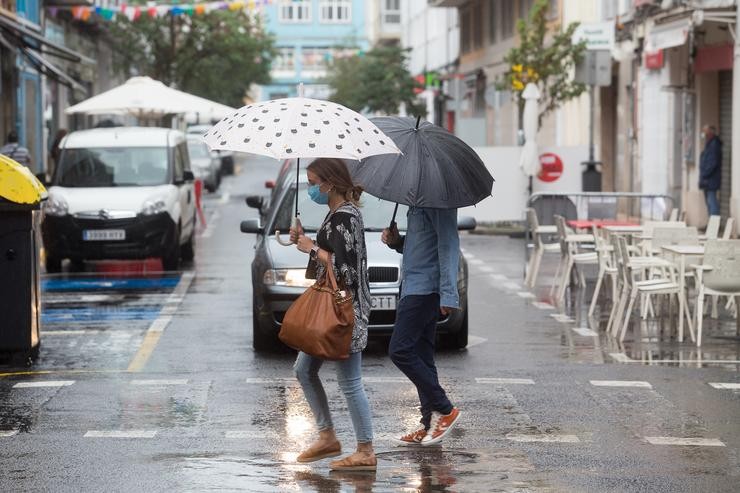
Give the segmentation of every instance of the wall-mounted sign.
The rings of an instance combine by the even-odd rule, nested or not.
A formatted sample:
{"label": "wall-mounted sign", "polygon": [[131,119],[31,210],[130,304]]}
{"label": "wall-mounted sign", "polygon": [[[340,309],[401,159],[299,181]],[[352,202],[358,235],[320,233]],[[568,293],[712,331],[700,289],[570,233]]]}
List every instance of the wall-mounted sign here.
{"label": "wall-mounted sign", "polygon": [[573,35],[572,40],[574,44],[578,43],[582,41],[586,41],[586,48],[589,50],[610,50],[614,47],[615,31],[615,26],[613,22],[602,22],[600,23],[588,23],[580,24],[576,29]]}
{"label": "wall-mounted sign", "polygon": [[562,176],[564,167],[561,159],[557,154],[551,153],[545,153],[540,155],[540,170],[537,176],[537,178],[541,181],[549,183],[557,181]]}

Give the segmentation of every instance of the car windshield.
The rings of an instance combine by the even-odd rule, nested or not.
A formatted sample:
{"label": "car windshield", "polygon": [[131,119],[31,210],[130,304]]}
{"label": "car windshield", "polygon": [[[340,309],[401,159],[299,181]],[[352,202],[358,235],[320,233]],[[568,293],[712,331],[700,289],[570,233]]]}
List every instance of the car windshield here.
{"label": "car windshield", "polygon": [[166,147],[150,147],[136,148],[115,147],[111,148],[67,148],[63,150],[60,165],[56,175],[56,184],[65,187],[105,187],[128,186],[152,186],[166,184],[168,180],[168,153]]}
{"label": "car windshield", "polygon": [[199,141],[188,140],[188,148],[189,154],[192,159],[207,159],[210,157],[209,152],[205,144]]}
{"label": "car windshield", "polygon": [[[367,193],[363,193],[360,202],[360,206],[366,231],[381,231],[388,226],[393,215],[395,204],[375,197]],[[328,212],[328,206],[314,203],[308,196],[306,189],[307,185],[303,182],[300,186],[299,201],[300,218],[304,230],[308,232],[314,232],[318,230]],[[289,192],[285,195],[276,218],[274,229],[286,231],[290,228],[290,224],[295,210],[295,184]],[[399,205],[396,220],[399,230],[406,230],[406,220],[407,206]]]}

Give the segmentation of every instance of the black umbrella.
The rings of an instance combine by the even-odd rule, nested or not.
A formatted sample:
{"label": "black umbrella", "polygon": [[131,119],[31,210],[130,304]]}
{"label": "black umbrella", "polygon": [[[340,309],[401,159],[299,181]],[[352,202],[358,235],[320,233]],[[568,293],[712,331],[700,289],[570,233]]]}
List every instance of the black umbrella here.
{"label": "black umbrella", "polygon": [[369,193],[382,199],[415,207],[450,209],[473,205],[490,196],[494,180],[476,152],[460,139],[441,127],[409,117],[378,117],[370,119],[377,127],[392,139],[403,154],[370,156],[351,167],[353,179]]}

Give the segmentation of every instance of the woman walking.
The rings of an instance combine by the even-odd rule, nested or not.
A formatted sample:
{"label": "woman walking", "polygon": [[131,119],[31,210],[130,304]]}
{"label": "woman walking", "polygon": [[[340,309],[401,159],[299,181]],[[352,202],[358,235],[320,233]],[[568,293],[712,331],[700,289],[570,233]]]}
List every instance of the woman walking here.
{"label": "woman walking", "polygon": [[[372,426],[369,402],[361,379],[361,364],[362,352],[367,343],[367,328],[370,311],[370,293],[367,272],[367,262],[363,220],[358,204],[362,189],[354,185],[345,163],[341,159],[321,158],[312,162],[307,168],[309,197],[315,202],[329,207],[329,212],[318,231],[316,242],[304,235],[302,229],[291,229],[291,239],[296,243],[299,250],[310,255],[307,277],[314,273],[319,280],[324,274],[327,266],[331,261],[337,278],[344,288],[352,292],[355,319],[349,359],[336,362],[337,380],[348,404],[357,442],[356,452],[340,460],[333,461],[330,465],[331,470],[375,470],[377,463],[372,444]],[[318,426],[319,438],[297,457],[298,462],[306,463],[341,454],[341,446],[335,434],[326,394],[318,374],[324,361],[299,351],[294,369]]]}

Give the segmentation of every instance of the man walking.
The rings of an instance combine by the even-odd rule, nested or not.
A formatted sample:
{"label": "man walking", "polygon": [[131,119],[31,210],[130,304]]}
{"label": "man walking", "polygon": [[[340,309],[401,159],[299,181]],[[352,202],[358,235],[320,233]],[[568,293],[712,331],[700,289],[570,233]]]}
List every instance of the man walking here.
{"label": "man walking", "polygon": [[31,158],[28,149],[20,145],[18,141],[18,136],[15,131],[11,131],[7,137],[6,144],[0,148],[0,154],[4,155],[29,168],[31,167]]}
{"label": "man walking", "polygon": [[402,445],[429,445],[440,442],[456,423],[460,416],[460,411],[453,406],[439,382],[434,359],[436,326],[440,312],[446,316],[459,307],[457,276],[459,261],[459,239],[457,229],[457,209],[412,208],[408,212],[408,222],[407,235],[402,237],[395,226],[383,231],[382,240],[385,244],[403,254],[401,298],[397,309],[396,320],[389,348],[391,360],[416,386],[420,402],[422,415],[419,427],[396,440]]}
{"label": "man walking", "polygon": [[709,215],[720,215],[720,208],[717,193],[720,188],[721,182],[722,148],[722,144],[717,133],[716,127],[709,125],[705,125],[702,130],[703,138],[705,142],[705,146],[700,158],[700,173],[699,188],[704,190],[707,207]]}

